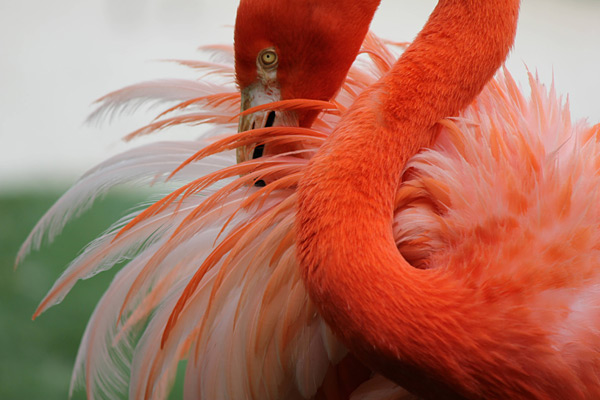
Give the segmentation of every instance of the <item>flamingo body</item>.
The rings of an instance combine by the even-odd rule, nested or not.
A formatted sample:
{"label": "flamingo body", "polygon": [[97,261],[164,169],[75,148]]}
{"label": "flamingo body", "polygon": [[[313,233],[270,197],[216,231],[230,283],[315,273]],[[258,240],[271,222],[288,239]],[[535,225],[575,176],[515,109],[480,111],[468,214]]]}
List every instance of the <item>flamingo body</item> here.
{"label": "flamingo body", "polygon": [[[276,399],[326,399],[347,398],[351,395],[374,399],[406,395],[406,391],[355,361],[323,322],[303,287],[299,272],[294,246],[295,187],[307,163],[306,158],[271,156],[237,165],[228,152],[242,144],[272,141],[300,143],[313,154],[339,119],[339,111],[349,107],[357,94],[388,70],[395,57],[379,38],[368,36],[362,50],[373,58],[354,65],[336,98],[337,112],[321,114],[315,122],[316,129],[274,127],[234,134],[241,101],[233,80],[232,48],[214,46],[209,48],[221,62],[211,63],[186,60],[178,62],[203,71],[213,71],[218,85],[211,82],[212,74],[201,81],[161,80],[133,85],[104,96],[92,118],[103,118],[142,101],[167,103],[166,112],[153,122],[127,136],[131,139],[172,125],[210,123],[216,125],[206,138],[179,142],[167,141],[141,146],[107,160],[84,175],[44,216],[23,246],[21,257],[46,234],[52,238],[77,209],[88,208],[94,198],[116,184],[169,180],[184,185],[153,205],[125,217],[85,249],[53,286],[34,315],[61,301],[78,280],[90,277],[128,256],[133,259],[119,272],[94,311],[80,345],[71,388],[82,381],[89,397],[166,398],[179,361],[188,358],[185,389],[185,398]],[[281,178],[262,188],[251,186],[257,175],[264,178],[273,174]],[[187,301],[175,320],[171,316],[181,298]]]}

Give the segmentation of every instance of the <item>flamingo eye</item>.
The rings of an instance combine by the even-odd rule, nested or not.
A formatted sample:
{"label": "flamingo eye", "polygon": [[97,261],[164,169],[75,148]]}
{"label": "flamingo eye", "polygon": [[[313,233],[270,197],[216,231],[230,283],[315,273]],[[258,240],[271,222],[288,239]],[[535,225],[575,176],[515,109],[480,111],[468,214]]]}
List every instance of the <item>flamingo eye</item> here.
{"label": "flamingo eye", "polygon": [[266,49],[259,54],[258,58],[259,62],[262,66],[266,68],[270,68],[274,67],[277,63],[278,59],[277,54],[273,49]]}

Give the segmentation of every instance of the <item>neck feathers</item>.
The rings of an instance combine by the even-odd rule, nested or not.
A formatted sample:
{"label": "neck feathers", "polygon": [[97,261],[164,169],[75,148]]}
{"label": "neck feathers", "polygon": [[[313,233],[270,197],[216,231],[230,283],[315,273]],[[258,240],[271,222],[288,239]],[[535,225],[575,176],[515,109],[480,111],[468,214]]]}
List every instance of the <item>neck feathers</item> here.
{"label": "neck feathers", "polygon": [[[566,383],[558,360],[554,359],[542,332],[529,324],[524,310],[490,310],[445,270],[416,270],[403,259],[396,248],[392,233],[393,201],[406,161],[435,137],[437,120],[456,115],[474,99],[504,61],[514,41],[519,7],[519,0],[447,0],[440,2],[422,31],[389,73],[360,97],[312,161],[300,185],[297,224],[297,242],[302,274],[311,298],[339,338],[366,364],[415,392],[440,398],[542,397],[546,392],[573,399],[574,392]],[[527,348],[540,356],[535,360],[522,355]],[[553,365],[555,374],[543,369],[544,364]],[[522,371],[530,373],[525,381]]]}

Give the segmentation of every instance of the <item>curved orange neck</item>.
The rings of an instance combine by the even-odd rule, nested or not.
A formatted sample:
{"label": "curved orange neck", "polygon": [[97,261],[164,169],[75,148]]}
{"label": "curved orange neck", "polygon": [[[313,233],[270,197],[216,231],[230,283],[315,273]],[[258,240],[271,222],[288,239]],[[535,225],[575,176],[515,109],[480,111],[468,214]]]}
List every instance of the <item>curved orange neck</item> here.
{"label": "curved orange neck", "polygon": [[[324,146],[313,159],[300,186],[297,225],[297,244],[303,277],[311,298],[337,335],[360,360],[416,393],[437,398],[493,398],[542,397],[550,391],[557,397],[575,398],[561,377],[540,369],[539,360],[556,363],[545,350],[548,344],[543,331],[529,324],[525,310],[504,310],[485,303],[474,291],[463,287],[450,270],[416,270],[402,258],[395,246],[392,233],[393,201],[406,162],[422,147],[431,143],[436,133],[436,122],[442,118],[455,115],[476,97],[505,59],[514,40],[520,0],[441,0],[422,31],[389,73],[360,97]],[[540,355],[535,361],[522,355],[525,349]]]}

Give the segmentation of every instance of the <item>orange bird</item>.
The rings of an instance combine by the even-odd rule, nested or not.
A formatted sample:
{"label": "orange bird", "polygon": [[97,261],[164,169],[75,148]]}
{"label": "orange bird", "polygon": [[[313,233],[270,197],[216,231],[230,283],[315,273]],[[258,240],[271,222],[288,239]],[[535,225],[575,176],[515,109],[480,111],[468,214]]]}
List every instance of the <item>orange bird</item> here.
{"label": "orange bird", "polygon": [[507,72],[491,79],[513,44],[519,0],[477,1],[441,0],[421,33],[396,63],[393,51],[397,46],[366,33],[379,1],[323,0],[317,2],[242,0],[235,23],[235,47],[211,46],[215,62],[177,60],[203,73],[200,80],[160,80],[133,85],[105,96],[91,118],[101,118],[147,101],[169,104],[156,120],[129,135],[128,139],[175,125],[210,123],[215,127],[198,140],[153,143],[113,157],[85,174],[44,216],[21,249],[19,260],[47,234],[51,239],[77,210],[88,207],[96,196],[117,183],[176,181],[180,187],[147,208],[124,217],[76,258],[42,301],[34,317],[62,299],[75,283],[128,258],[89,319],[77,359],[72,383],[84,382],[89,398],[166,399],[180,361],[187,358],[184,394],[189,399],[414,399],[405,389],[424,398],[600,399],[599,277],[597,271],[600,212],[597,208],[600,127],[571,122],[565,106],[532,77],[530,99],[523,94]]}

